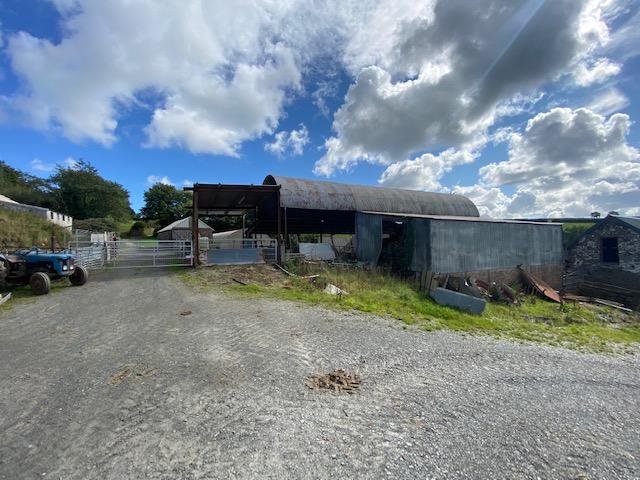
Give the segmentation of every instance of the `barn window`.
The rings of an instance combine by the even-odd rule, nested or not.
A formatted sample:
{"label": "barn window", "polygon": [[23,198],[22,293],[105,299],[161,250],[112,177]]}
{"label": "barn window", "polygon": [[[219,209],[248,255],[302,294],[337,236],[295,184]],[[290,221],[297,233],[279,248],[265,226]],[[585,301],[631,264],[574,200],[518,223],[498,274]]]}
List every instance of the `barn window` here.
{"label": "barn window", "polygon": [[618,237],[603,237],[601,243],[602,261],[608,263],[619,263]]}

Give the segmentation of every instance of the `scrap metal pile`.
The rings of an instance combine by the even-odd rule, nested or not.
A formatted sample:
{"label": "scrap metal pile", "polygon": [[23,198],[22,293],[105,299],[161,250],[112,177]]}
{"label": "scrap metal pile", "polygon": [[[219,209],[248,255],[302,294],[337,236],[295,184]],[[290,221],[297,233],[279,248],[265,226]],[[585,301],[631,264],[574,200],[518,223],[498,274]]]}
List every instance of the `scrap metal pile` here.
{"label": "scrap metal pile", "polygon": [[627,312],[633,312],[620,303],[602,299],[582,296],[557,291],[542,279],[538,278],[518,265],[521,283],[517,289],[510,285],[500,282],[487,282],[469,277],[461,277],[448,275],[443,278],[436,278],[436,288],[431,290],[430,295],[436,302],[443,305],[452,306],[478,314],[483,312],[486,302],[498,302],[518,306],[521,302],[521,297],[526,294],[534,294],[554,303],[577,302],[601,304]]}

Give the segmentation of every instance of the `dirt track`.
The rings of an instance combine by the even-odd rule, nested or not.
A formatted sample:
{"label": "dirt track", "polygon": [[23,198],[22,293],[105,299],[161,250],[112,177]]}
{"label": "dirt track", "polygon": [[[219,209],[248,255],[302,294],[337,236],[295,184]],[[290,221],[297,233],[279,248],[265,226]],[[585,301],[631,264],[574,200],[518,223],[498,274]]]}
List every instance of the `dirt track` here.
{"label": "dirt track", "polygon": [[[128,272],[113,278],[96,278],[83,288],[70,288],[0,313],[0,479],[42,478],[70,479],[172,478],[640,478],[640,362],[637,357],[608,357],[441,332],[436,334],[403,330],[400,323],[362,315],[353,315],[284,302],[247,300],[194,293],[163,272]],[[359,375],[362,383],[357,393],[340,395],[306,388],[307,375],[340,367]]]}

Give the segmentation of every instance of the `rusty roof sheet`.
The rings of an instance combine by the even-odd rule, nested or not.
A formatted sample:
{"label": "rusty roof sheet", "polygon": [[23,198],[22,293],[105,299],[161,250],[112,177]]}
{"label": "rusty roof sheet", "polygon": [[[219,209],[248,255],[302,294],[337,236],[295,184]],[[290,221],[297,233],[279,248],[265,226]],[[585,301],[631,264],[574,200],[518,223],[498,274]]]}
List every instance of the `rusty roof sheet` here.
{"label": "rusty roof sheet", "polygon": [[479,213],[474,203],[469,199],[461,195],[428,192],[390,188],[345,184],[333,182],[297,179],[287,177],[268,175],[263,182],[264,185],[280,185],[281,206],[288,208],[327,210],[360,211],[393,212],[406,214],[445,215],[465,217],[479,217]]}

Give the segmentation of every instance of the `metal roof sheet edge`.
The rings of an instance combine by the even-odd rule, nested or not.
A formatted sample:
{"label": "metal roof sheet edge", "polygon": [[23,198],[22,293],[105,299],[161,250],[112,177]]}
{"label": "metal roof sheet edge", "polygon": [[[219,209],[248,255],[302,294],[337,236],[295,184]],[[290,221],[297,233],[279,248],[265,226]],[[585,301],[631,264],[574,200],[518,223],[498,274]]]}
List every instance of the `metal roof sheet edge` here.
{"label": "metal roof sheet edge", "polygon": [[420,218],[438,220],[461,221],[470,221],[492,223],[526,224],[530,224],[552,226],[562,227],[562,223],[541,222],[522,220],[498,219],[483,217],[464,217],[458,216],[436,215],[411,214],[388,212],[362,211],[358,213],[387,216],[398,217]]}

